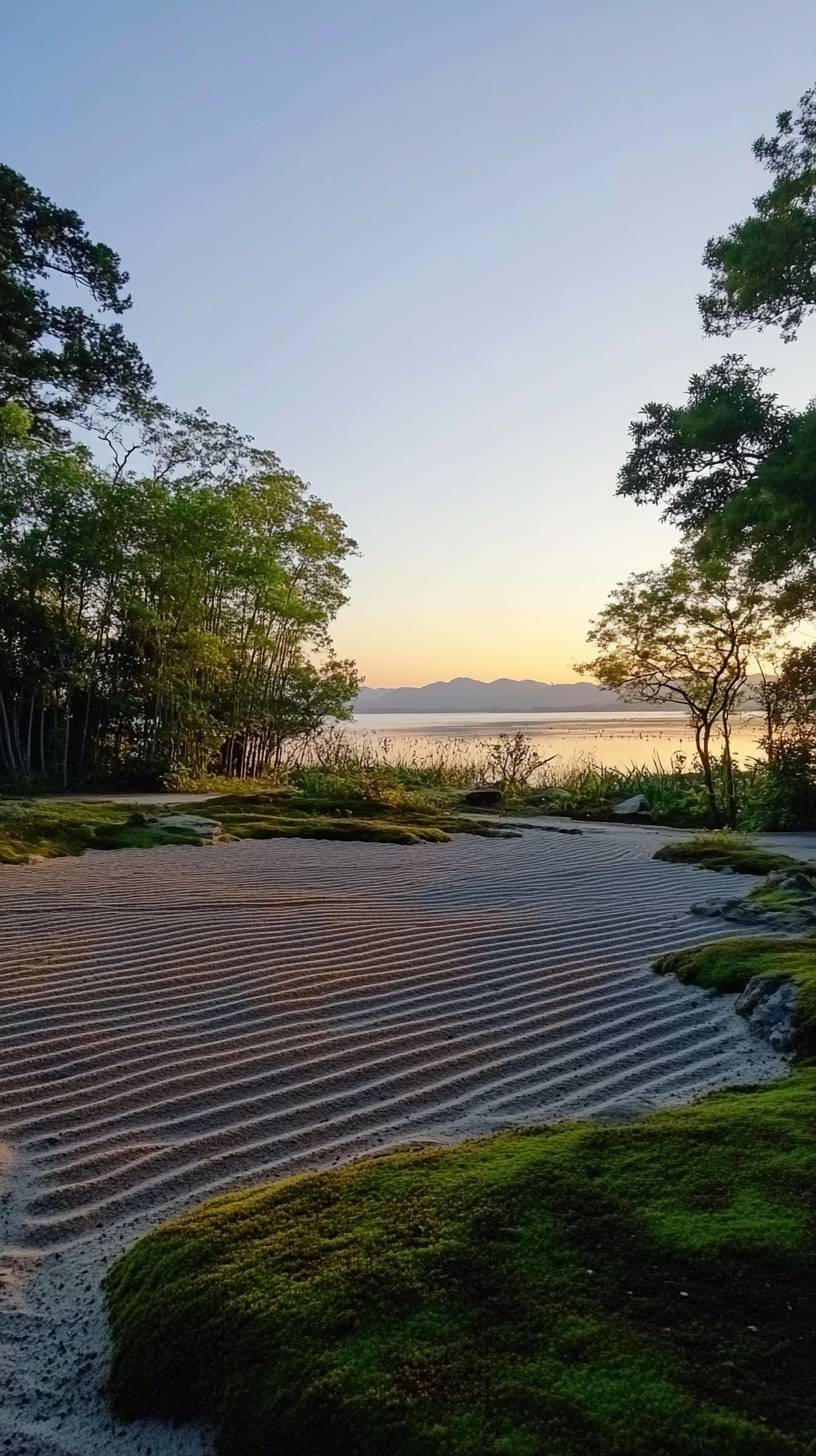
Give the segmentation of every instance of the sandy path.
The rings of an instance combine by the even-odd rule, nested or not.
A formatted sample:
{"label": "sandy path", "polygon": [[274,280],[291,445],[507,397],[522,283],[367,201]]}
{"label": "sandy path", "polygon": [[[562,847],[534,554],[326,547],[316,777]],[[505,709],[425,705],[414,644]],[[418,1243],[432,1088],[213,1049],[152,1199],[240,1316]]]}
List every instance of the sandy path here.
{"label": "sandy path", "polygon": [[[5,1190],[0,1203],[0,1447],[5,1456],[57,1456],[115,1452],[137,1456],[188,1456],[211,1449],[205,1435],[112,1425],[98,1394],[105,1358],[98,1284],[111,1257],[157,1220],[217,1191],[425,1137],[459,1137],[517,1122],[639,1109],[689,1098],[718,1085],[776,1075],[782,1062],[750,1039],[728,1003],[653,976],[647,969],[653,955],[718,933],[687,913],[692,900],[723,890],[714,874],[651,862],[659,831],[591,827],[575,838],[529,830],[516,842],[460,838],[449,846],[402,847],[286,841],[94,855],[0,874],[0,1135],[6,1142]],[[751,881],[734,876],[728,888],[747,889]]]}

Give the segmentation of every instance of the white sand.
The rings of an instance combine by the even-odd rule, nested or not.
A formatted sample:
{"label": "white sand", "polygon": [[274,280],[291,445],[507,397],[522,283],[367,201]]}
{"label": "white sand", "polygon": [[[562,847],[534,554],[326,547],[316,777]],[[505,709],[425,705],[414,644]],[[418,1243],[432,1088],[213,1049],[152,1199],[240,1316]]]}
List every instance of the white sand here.
{"label": "white sand", "polygon": [[[621,1115],[694,1097],[717,1086],[780,1075],[782,1061],[750,1038],[727,998],[713,998],[648,972],[656,953],[734,931],[689,916],[689,903],[724,888],[715,874],[650,861],[660,832],[588,826],[580,838],[528,830],[518,842],[461,838],[450,845],[409,848],[302,841],[250,842],[217,848],[120,852],[0,871],[0,1176],[0,1452],[5,1456],[190,1455],[212,1449],[207,1435],[142,1425],[114,1426],[99,1393],[107,1354],[98,1282],[111,1259],[157,1221],[217,1192],[424,1138],[456,1138],[518,1123],[587,1114]],[[733,876],[728,890],[746,890],[753,881]]]}

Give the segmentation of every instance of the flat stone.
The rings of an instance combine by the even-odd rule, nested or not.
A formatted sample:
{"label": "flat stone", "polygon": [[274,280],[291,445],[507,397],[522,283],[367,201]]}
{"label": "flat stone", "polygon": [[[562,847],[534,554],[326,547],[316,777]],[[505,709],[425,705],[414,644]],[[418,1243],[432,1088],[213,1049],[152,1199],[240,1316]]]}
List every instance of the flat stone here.
{"label": "flat stone", "polygon": [[503,798],[501,790],[493,787],[483,787],[469,790],[464,794],[461,803],[477,807],[494,807],[502,804]]}
{"label": "flat stone", "polygon": [[636,815],[649,809],[648,801],[645,795],[641,794],[637,794],[619,803],[613,807],[612,812],[615,816],[626,817]]}
{"label": "flat stone", "polygon": [[190,814],[173,814],[175,815],[145,816],[145,826],[152,829],[192,833],[209,843],[213,843],[219,839],[223,832],[222,823],[213,819]]}

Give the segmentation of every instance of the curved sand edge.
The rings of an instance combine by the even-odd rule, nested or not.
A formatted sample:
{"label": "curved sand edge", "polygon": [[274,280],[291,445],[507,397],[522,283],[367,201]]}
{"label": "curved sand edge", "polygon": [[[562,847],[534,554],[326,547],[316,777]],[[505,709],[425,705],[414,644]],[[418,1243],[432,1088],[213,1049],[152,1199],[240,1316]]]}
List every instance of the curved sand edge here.
{"label": "curved sand edge", "polygon": [[[182,1456],[211,1449],[205,1436],[150,1426],[114,1427],[97,1392],[104,1375],[105,1341],[98,1282],[111,1259],[154,1222],[218,1191],[412,1141],[470,1136],[517,1123],[583,1115],[616,1116],[692,1098],[718,1086],[779,1076],[782,1060],[751,1038],[728,1002],[653,976],[647,969],[654,955],[719,933],[687,914],[690,903],[722,887],[716,875],[650,861],[661,831],[606,827],[574,837],[530,832],[517,841],[463,839],[441,847],[250,841],[214,850],[169,849],[100,855],[5,871],[0,879],[0,1131],[15,1157],[0,1204],[0,1365],[8,1388],[0,1418],[0,1452],[13,1456],[61,1456],[95,1451]],[[734,876],[728,888],[749,888],[750,880]]]}

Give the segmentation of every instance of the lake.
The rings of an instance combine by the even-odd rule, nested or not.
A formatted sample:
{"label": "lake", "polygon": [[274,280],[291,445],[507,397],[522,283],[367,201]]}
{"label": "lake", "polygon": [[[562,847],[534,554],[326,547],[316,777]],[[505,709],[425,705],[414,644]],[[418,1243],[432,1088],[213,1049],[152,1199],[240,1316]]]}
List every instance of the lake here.
{"label": "lake", "polygon": [[[686,714],[633,711],[586,712],[541,712],[522,715],[511,713],[369,713],[357,715],[342,731],[364,740],[388,759],[438,754],[441,749],[448,755],[464,758],[477,757],[479,745],[493,741],[499,735],[521,732],[535,740],[541,756],[554,758],[553,769],[592,759],[609,767],[652,766],[657,759],[668,769],[676,753],[693,759],[694,742]],[[760,713],[742,713],[734,724],[734,752],[740,764],[761,756],[758,742],[763,727]]]}

